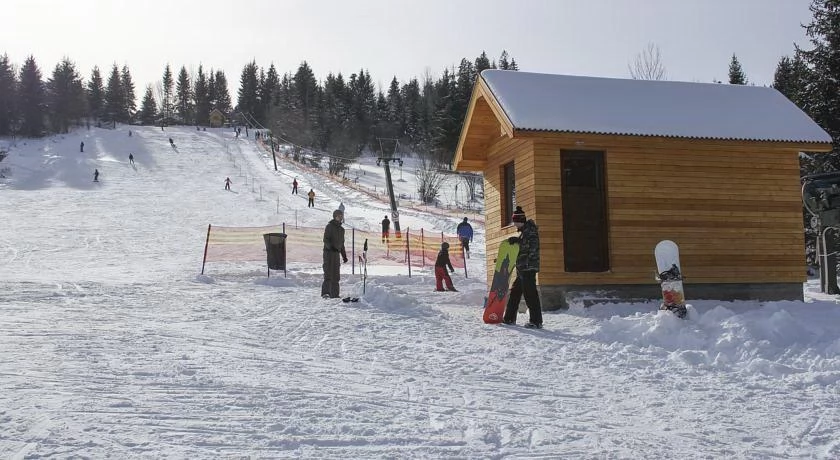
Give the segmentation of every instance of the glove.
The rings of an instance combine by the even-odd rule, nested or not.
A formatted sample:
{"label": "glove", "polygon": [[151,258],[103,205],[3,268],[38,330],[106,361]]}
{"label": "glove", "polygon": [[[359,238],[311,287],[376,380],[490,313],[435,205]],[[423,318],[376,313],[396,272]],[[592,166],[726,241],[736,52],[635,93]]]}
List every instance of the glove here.
{"label": "glove", "polygon": [[511,238],[510,236],[507,240],[509,244],[518,244],[520,241],[519,237],[513,236]]}
{"label": "glove", "polygon": [[348,262],[348,258],[347,257],[343,257],[343,263],[347,263]]}
{"label": "glove", "polygon": [[450,273],[454,273],[455,269],[454,271],[454,268],[451,268],[450,271]]}

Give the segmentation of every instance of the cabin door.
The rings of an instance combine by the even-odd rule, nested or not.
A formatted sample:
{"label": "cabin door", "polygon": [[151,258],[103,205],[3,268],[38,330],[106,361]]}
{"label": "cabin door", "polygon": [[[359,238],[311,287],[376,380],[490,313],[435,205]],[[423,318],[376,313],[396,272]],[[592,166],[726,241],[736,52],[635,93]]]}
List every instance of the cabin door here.
{"label": "cabin door", "polygon": [[564,258],[565,272],[603,272],[610,270],[608,243],[608,225],[607,221],[604,152],[600,151],[561,151]]}

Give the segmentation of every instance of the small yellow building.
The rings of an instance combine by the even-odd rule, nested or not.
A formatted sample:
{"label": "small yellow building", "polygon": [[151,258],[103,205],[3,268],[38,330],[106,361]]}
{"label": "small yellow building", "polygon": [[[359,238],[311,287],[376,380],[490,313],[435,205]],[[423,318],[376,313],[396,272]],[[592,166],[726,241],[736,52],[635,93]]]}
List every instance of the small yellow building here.
{"label": "small yellow building", "polygon": [[655,277],[654,245],[666,238],[678,243],[688,299],[802,299],[806,273],[799,165],[799,152],[830,152],[831,137],[777,90],[764,87],[661,81],[631,80],[484,70],[476,82],[452,166],[458,170],[484,173],[488,278],[492,276],[495,253],[501,240],[515,234],[511,213],[518,204],[539,227],[541,242],[541,269],[538,280],[545,309],[563,308],[575,297],[606,300],[653,299],[661,295]]}
{"label": "small yellow building", "polygon": [[225,115],[218,109],[213,109],[209,115],[209,119],[210,127],[220,127],[224,125],[225,119]]}

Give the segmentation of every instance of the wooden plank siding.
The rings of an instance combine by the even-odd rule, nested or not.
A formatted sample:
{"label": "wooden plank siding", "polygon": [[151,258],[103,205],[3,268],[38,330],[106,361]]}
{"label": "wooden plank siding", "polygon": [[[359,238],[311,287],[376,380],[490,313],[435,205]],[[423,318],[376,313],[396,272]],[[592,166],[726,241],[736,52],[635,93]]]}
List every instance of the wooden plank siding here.
{"label": "wooden plank siding", "polygon": [[[577,134],[549,138],[501,139],[490,146],[486,152],[485,181],[487,252],[494,255],[501,240],[515,234],[514,227],[501,227],[501,167],[515,160],[516,201],[539,226],[541,238],[541,260],[540,285],[651,284],[654,275],[653,246],[662,239],[672,239],[680,245],[682,261],[687,279],[690,283],[804,283],[804,246],[800,194],[798,150],[743,142],[711,142],[712,146],[699,140],[688,141],[679,139],[640,143],[638,138],[615,136],[589,137],[583,146]],[[563,254],[563,215],[561,194],[560,153],[563,149],[605,151],[609,235],[610,271],[602,273],[565,273]],[[492,276],[494,259],[487,257],[488,284]]]}
{"label": "wooden plank siding", "polygon": [[[585,148],[571,139],[534,140],[534,149],[538,200],[535,219],[541,230],[542,265],[539,282],[546,284],[631,284],[650,283],[653,276],[653,246],[662,239],[672,239],[681,246],[681,258],[688,280],[693,283],[804,283],[804,244],[800,195],[798,151],[778,149],[757,149],[749,143],[719,143],[710,149],[703,141],[661,140],[647,144],[635,142],[624,143],[622,137],[612,136],[599,143],[585,142]],[[564,273],[562,232],[546,232],[547,228],[562,229],[562,206],[559,198],[561,149],[606,151],[606,177],[611,271],[604,273]]]}

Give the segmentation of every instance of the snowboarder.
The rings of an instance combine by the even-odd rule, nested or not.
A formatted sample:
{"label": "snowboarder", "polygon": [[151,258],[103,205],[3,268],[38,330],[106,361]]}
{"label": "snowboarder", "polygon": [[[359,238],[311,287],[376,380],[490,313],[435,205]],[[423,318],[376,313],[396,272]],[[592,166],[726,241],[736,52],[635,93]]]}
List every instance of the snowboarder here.
{"label": "snowboarder", "polygon": [[129,156],[129,161],[131,165],[132,165],[136,164],[134,162],[134,158],[132,153],[130,153]]}
{"label": "snowboarder", "polygon": [[99,169],[95,169],[93,182],[98,182],[98,178],[100,174],[98,170]]}
{"label": "snowboarder", "polygon": [[295,177],[292,183],[292,194],[298,194],[298,183]]}
{"label": "snowboarder", "polygon": [[323,249],[323,263],[324,279],[322,285],[321,294],[323,298],[339,298],[339,293],[340,265],[339,256],[344,263],[348,262],[344,244],[344,235],[345,231],[342,224],[344,218],[343,212],[336,209],[333,213],[333,219],[329,222],[325,228],[323,239],[324,244]]}
{"label": "snowboarder", "polygon": [[512,221],[521,235],[508,238],[509,244],[519,244],[520,248],[516,261],[516,278],[510,290],[508,302],[505,311],[503,320],[504,324],[515,324],[520,300],[524,294],[530,317],[530,321],[524,327],[541,329],[543,325],[540,300],[536,284],[536,278],[540,265],[540,253],[538,228],[533,220],[528,220],[522,208],[518,205],[512,216]]}
{"label": "snowboarder", "polygon": [[456,231],[464,251],[466,258],[469,258],[469,244],[473,238],[473,230],[471,226],[468,222],[468,218],[464,217],[462,222],[456,227]]}
{"label": "snowboarder", "polygon": [[226,176],[225,183],[225,190],[229,191],[230,189],[231,191],[230,184],[231,186],[231,181],[228,176],[227,178]]}
{"label": "snowboarder", "polygon": [[308,208],[310,207],[314,207],[315,191],[311,188],[309,192],[308,193]]}
{"label": "snowboarder", "polygon": [[[450,272],[454,273],[454,269],[451,263],[448,252],[449,248],[449,243],[444,241],[441,245],[441,249],[438,254],[435,264],[436,291],[457,291],[454,287],[450,276],[445,269],[449,268]],[[442,288],[445,282],[446,289]]]}
{"label": "snowboarder", "polygon": [[80,144],[80,152],[84,153],[84,143],[83,140]]}
{"label": "snowboarder", "polygon": [[389,239],[390,221],[387,215],[385,215],[385,216],[381,223],[382,227],[382,243],[384,244]]}

